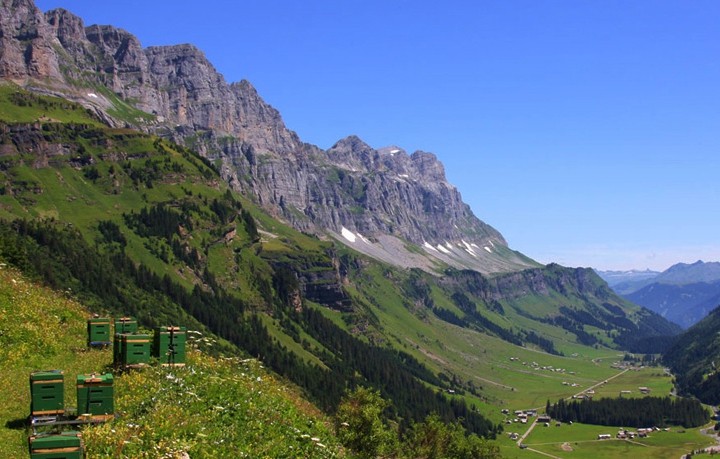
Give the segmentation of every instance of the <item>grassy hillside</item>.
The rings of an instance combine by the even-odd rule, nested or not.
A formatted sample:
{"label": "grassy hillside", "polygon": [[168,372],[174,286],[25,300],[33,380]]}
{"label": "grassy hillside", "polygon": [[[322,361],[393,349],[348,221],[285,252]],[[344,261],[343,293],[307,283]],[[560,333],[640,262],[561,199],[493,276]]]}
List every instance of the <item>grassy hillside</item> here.
{"label": "grassy hillside", "polygon": [[[93,458],[112,457],[144,458],[175,457],[186,451],[192,458],[213,457],[342,457],[343,453],[325,417],[301,398],[298,392],[274,379],[255,359],[215,358],[194,350],[189,354],[187,367],[180,369],[150,368],[116,377],[115,386],[117,419],[101,426],[83,428],[83,435],[88,456]],[[75,375],[103,371],[111,364],[112,350],[86,350],[86,320],[90,313],[67,294],[49,290],[29,280],[13,269],[3,266],[0,272],[0,388],[4,401],[0,408],[0,456],[8,458],[27,457],[27,436],[25,421],[29,413],[30,397],[27,383],[30,371],[62,368],[65,373],[65,406],[75,406]],[[201,346],[212,344],[208,338]]]}
{"label": "grassy hillside", "polygon": [[[227,340],[219,345],[235,345],[264,361],[275,370],[301,385],[312,399],[328,411],[333,410],[346,388],[360,384],[381,387],[405,422],[421,420],[430,412],[440,412],[447,421],[462,417],[470,428],[486,435],[495,428],[477,412],[468,410],[464,400],[453,401],[434,392],[426,383],[438,386],[437,378],[416,361],[398,351],[379,348],[353,336],[321,315],[312,315],[313,307],[302,308],[301,298],[321,300],[327,305],[348,303],[339,283],[333,245],[294,231],[263,215],[259,210],[231,191],[208,161],[183,148],[137,132],[97,127],[90,118],[81,123],[41,122],[2,125],[0,142],[4,145],[0,175],[3,185],[0,195],[0,253],[6,260],[57,288],[69,288],[92,309],[134,314],[147,326],[169,321],[204,331],[209,330]],[[39,114],[45,99],[28,97]],[[410,387],[417,400],[400,400]]]}
{"label": "grassy hillside", "polygon": [[665,363],[671,367],[676,374],[679,388],[682,393],[695,396],[704,402],[716,405],[720,404],[720,373],[717,368],[720,363],[720,306],[702,320],[689,329],[679,337],[664,357]]}
{"label": "grassy hillside", "polygon": [[[499,407],[541,407],[548,400],[568,396],[618,372],[608,364],[618,357],[620,347],[639,344],[637,339],[674,331],[664,321],[616,297],[594,274],[554,266],[490,278],[468,271],[448,271],[442,276],[397,269],[371,260],[345,248],[296,231],[265,214],[248,199],[233,192],[207,159],[166,140],[132,131],[106,128],[75,104],[27,94],[8,86],[0,103],[0,163],[0,257],[59,290],[69,290],[94,312],[131,313],[147,326],[173,323],[220,336],[216,349],[242,349],[303,388],[305,394],[326,411],[333,412],[347,388],[371,385],[394,404],[389,413],[404,428],[435,411],[445,422],[462,419],[467,429],[490,437],[500,431]],[[69,113],[67,117],[43,115],[58,105]]]}

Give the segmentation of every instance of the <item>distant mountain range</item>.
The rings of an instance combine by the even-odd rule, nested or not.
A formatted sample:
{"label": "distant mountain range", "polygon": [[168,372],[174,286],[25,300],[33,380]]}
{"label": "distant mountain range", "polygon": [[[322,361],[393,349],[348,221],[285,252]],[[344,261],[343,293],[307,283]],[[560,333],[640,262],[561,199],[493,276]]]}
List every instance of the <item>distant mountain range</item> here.
{"label": "distant mountain range", "polygon": [[699,321],[720,304],[720,262],[708,262],[698,261],[692,264],[678,263],[662,272],[647,271],[596,271],[615,292],[635,303],[657,312],[667,319],[687,328]]}
{"label": "distant mountain range", "polygon": [[661,274],[661,272],[648,270],[606,271],[595,270],[599,276],[608,283],[609,286],[616,292],[620,294],[630,293],[639,289],[648,284],[653,282],[655,278]]}

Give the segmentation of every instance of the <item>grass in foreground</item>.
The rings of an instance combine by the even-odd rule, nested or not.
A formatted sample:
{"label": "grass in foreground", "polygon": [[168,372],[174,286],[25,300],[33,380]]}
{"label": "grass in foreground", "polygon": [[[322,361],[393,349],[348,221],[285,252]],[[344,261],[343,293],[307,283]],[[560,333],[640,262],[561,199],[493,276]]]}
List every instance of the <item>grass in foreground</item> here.
{"label": "grass in foreground", "polygon": [[[115,380],[116,420],[100,426],[86,428],[83,433],[88,458],[176,458],[187,452],[193,459],[217,457],[290,458],[298,457],[319,458],[344,457],[343,452],[326,419],[292,389],[275,379],[254,359],[213,358],[198,352],[190,352],[187,367],[174,369],[155,367],[118,376]],[[30,397],[28,385],[29,372],[40,369],[65,369],[65,407],[75,406],[75,378],[77,374],[103,371],[112,359],[112,350],[86,350],[85,341],[87,310],[66,295],[46,289],[24,278],[16,271],[2,265],[0,272],[0,392],[4,400],[0,407],[0,458],[24,458],[28,456],[26,420],[29,413]]]}

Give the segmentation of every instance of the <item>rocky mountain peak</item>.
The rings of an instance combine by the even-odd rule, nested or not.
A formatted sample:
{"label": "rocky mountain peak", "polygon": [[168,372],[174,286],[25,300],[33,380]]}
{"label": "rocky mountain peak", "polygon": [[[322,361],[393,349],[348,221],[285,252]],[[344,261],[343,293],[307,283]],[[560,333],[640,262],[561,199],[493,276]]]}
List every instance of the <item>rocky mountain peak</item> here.
{"label": "rocky mountain peak", "polygon": [[422,178],[431,182],[446,182],[445,172],[443,164],[438,160],[435,154],[422,151],[416,151],[410,157],[414,166]]}
{"label": "rocky mountain peak", "polygon": [[290,131],[285,125],[280,114],[275,108],[264,102],[253,85],[247,79],[230,85],[230,89],[234,95],[235,103],[233,117],[235,121],[235,135],[244,141],[255,146],[256,150],[261,153],[297,156],[305,146],[294,132]]}
{"label": "rocky mountain peak", "polygon": [[[304,142],[284,124],[279,112],[264,101],[248,80],[229,84],[198,47],[188,44],[143,48],[139,40],[129,32],[109,25],[84,25],[82,20],[62,8],[43,14],[28,0],[0,0],[0,76],[75,100],[95,110],[113,125],[124,125],[167,136],[220,163],[223,177],[237,190],[249,196],[271,214],[302,230],[325,235],[346,235],[349,230],[364,235],[355,241],[387,241],[383,247],[354,248],[395,263],[407,256],[406,241],[413,242],[448,264],[489,272],[510,270],[535,264],[508,249],[500,233],[475,217],[456,189],[446,181],[444,167],[434,154],[418,151],[410,155],[400,147],[373,148],[356,136],[347,136],[325,152]],[[407,262],[404,266],[434,266],[435,261]],[[88,92],[87,87],[105,86],[106,91]]]}
{"label": "rocky mountain peak", "polygon": [[371,147],[355,135],[350,135],[334,144],[326,153],[331,162],[340,167],[353,171],[365,171],[376,170],[380,159],[378,152]]}
{"label": "rocky mountain peak", "polygon": [[50,26],[50,30],[59,40],[63,47],[67,49],[74,47],[86,39],[85,32],[85,27],[82,19],[70,12],[62,8],[58,8],[45,13],[45,19]]}

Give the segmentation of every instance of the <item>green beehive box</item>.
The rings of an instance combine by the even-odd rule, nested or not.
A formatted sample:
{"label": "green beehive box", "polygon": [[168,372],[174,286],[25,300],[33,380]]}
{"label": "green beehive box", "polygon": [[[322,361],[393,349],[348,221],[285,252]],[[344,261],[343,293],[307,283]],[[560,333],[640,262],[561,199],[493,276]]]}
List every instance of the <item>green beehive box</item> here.
{"label": "green beehive box", "polygon": [[157,358],[161,365],[182,366],[185,364],[186,344],[186,327],[177,327],[169,326],[167,327],[160,327],[155,329],[153,344],[153,357]]}
{"label": "green beehive box", "polygon": [[32,459],[83,459],[83,446],[81,434],[78,432],[63,432],[59,433],[34,435],[28,438],[30,457]]}
{"label": "green beehive box", "polygon": [[35,416],[56,415],[64,413],[64,375],[62,370],[51,370],[49,371],[38,371],[30,373],[31,412],[31,416]]}
{"label": "green beehive box", "polygon": [[88,342],[88,346],[105,346],[110,344],[111,340],[110,326],[111,322],[109,318],[92,318],[87,320]]}
{"label": "green beehive box", "polygon": [[136,319],[129,317],[122,317],[124,318],[115,319],[114,323],[115,329],[115,334],[121,334],[138,333],[138,324]]}
{"label": "green beehive box", "polygon": [[151,344],[149,335],[141,334],[125,334],[120,335],[121,343],[121,366],[133,366],[147,364],[150,360],[150,356]]}
{"label": "green beehive box", "polygon": [[77,375],[77,410],[79,415],[88,414],[92,416],[106,416],[114,414],[113,383],[113,375],[108,373],[101,375],[91,374]]}

